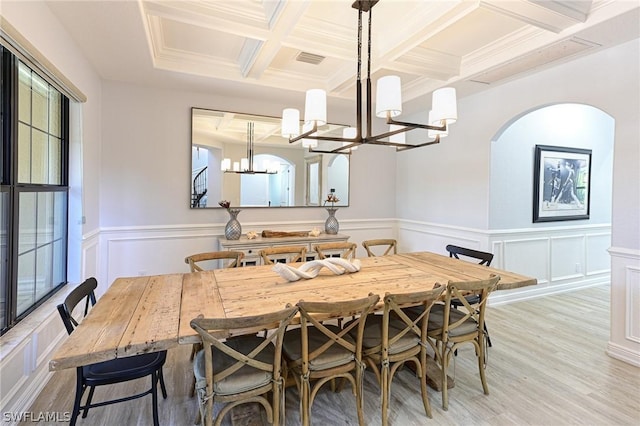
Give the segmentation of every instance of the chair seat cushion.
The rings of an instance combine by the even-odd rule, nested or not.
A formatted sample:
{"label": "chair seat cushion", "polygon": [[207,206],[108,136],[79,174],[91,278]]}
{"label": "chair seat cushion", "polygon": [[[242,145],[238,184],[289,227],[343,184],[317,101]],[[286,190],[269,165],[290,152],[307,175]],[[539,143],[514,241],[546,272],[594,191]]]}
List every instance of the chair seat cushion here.
{"label": "chair seat cushion", "polygon": [[[430,312],[428,326],[428,332],[436,332],[442,329],[444,322],[444,304],[437,304],[432,307]],[[459,326],[449,330],[449,335],[454,337],[473,333],[477,331],[478,325],[476,321],[472,318],[468,318]],[[456,309],[450,309],[449,320],[449,324],[455,323],[464,317],[464,313]]]}
{"label": "chair seat cushion", "polygon": [[[316,358],[309,362],[309,370],[316,371],[324,370],[340,366],[349,363],[355,359],[354,354],[337,343],[336,343]],[[301,344],[301,329],[297,328],[287,331],[285,334],[283,344],[283,352],[288,359],[294,362],[302,359]],[[311,353],[327,342],[328,337],[313,327],[308,327],[309,343],[309,353]],[[332,325],[326,325],[326,327],[336,333],[340,333],[340,328]],[[355,344],[355,341],[348,334],[344,336],[345,340]]]}
{"label": "chair seat cushion", "polygon": [[[245,365],[229,376],[222,380],[214,381],[214,393],[221,395],[225,395],[236,394],[252,390],[263,386],[270,383],[272,378],[272,373],[255,368],[248,365]],[[262,343],[264,339],[253,335],[236,337],[227,340],[225,344],[235,350],[244,354],[248,354]],[[199,350],[195,357],[193,366],[197,389],[204,389],[206,385],[205,357],[204,350]],[[219,373],[236,363],[237,360],[217,350],[212,347],[214,371],[215,374]],[[269,345],[254,358],[265,363],[272,364],[274,359],[274,350],[272,345]]]}
{"label": "chair seat cushion", "polygon": [[[383,315],[370,314],[367,318],[363,338],[363,350],[374,348],[381,344]],[[390,346],[388,351],[391,355],[403,352],[418,345],[420,340],[416,334],[412,332],[408,332]],[[407,325],[402,321],[398,319],[390,318],[389,325],[389,339],[390,341],[398,334],[405,329]],[[355,328],[350,331],[357,334],[357,329]]]}
{"label": "chair seat cushion", "polygon": [[98,385],[102,383],[106,384],[126,381],[147,376],[158,370],[164,365],[166,358],[167,351],[157,352],[125,357],[88,365],[82,367],[84,376],[88,383]]}

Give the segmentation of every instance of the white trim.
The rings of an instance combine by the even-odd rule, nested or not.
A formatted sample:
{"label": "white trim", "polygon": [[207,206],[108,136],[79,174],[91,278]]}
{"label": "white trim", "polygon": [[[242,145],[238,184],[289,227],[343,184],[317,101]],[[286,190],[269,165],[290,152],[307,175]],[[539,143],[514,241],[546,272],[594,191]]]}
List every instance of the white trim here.
{"label": "white trim", "polygon": [[617,344],[609,340],[606,351],[607,355],[613,358],[617,359],[635,366],[640,367],[640,352],[636,352],[632,351],[627,348]]}

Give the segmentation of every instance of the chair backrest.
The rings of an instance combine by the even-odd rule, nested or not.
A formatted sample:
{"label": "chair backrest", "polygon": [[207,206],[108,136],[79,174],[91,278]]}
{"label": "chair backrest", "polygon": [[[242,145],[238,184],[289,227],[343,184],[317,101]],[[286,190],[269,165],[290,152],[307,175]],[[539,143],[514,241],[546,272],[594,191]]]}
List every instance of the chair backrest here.
{"label": "chair backrest", "polygon": [[299,246],[285,246],[271,247],[260,250],[259,254],[262,258],[265,265],[275,264],[274,262],[284,262],[288,263],[299,262],[305,262],[307,250],[306,246],[301,245]]}
{"label": "chair backrest", "polygon": [[492,253],[484,252],[472,249],[457,246],[453,245],[447,245],[446,249],[449,253],[449,257],[454,257],[460,260],[459,255],[469,257],[475,259],[480,260],[479,264],[482,265],[490,266],[492,260],[494,256]]}
{"label": "chair backrest", "polygon": [[210,252],[194,254],[185,258],[185,263],[189,264],[191,272],[199,272],[204,270],[201,266],[196,263],[200,262],[215,260],[232,260],[226,267],[231,268],[242,266],[241,262],[244,257],[244,253],[237,251],[217,251],[215,252]]}
{"label": "chair backrest", "polygon": [[93,277],[87,279],[68,294],[63,303],[58,305],[57,309],[68,333],[70,335],[78,324],[78,322],[72,315],[75,308],[84,298],[85,304],[83,315],[83,317],[87,315],[89,309],[89,305],[93,306],[96,302],[95,294],[95,290],[97,287],[97,280]]}
{"label": "chair backrest", "polygon": [[[207,393],[210,394],[214,382],[220,382],[245,366],[249,366],[255,369],[271,373],[274,381],[279,381],[281,370],[281,358],[283,337],[286,328],[298,311],[298,307],[288,307],[282,310],[261,315],[230,318],[203,318],[202,315],[190,322],[191,327],[200,335],[204,346],[205,368],[207,383]],[[274,333],[267,333],[263,341],[248,354],[241,353],[225,343],[228,337],[252,333],[275,328]],[[212,348],[221,352],[234,360],[223,368],[213,364]],[[267,363],[265,357],[260,355],[267,347],[274,349],[273,360]],[[221,329],[228,332],[227,337],[217,337],[209,332],[213,330],[219,333]]]}
{"label": "chair backrest", "polygon": [[[442,333],[444,342],[448,340],[452,330],[461,326],[470,319],[474,321],[477,325],[475,333],[484,331],[484,320],[487,301],[490,294],[497,287],[500,276],[492,274],[489,278],[485,280],[455,282],[449,281],[445,298],[445,303],[443,307],[443,326]],[[456,316],[450,320],[452,310],[456,310]],[[456,307],[451,306],[455,300]]]}
{"label": "chair backrest", "polygon": [[[308,373],[309,363],[323,354],[336,344],[353,353],[355,362],[359,363],[362,358],[362,341],[367,315],[373,311],[381,297],[371,294],[367,297],[353,300],[334,302],[311,302],[299,301],[297,305],[300,310],[302,357],[297,361],[301,364],[303,374]],[[313,327],[327,337],[327,342],[310,353],[309,350],[309,336],[308,327]],[[329,318],[341,318],[354,315],[358,318],[337,331],[334,327],[328,327],[323,321]],[[356,343],[350,338],[345,339],[349,332],[357,328]]]}
{"label": "chair backrest", "polygon": [[[383,256],[391,254],[397,254],[397,241],[394,239],[374,239],[370,240],[362,241],[362,244],[365,249],[367,253],[368,257],[375,257],[379,255]],[[373,249],[375,247],[380,247],[380,249],[385,251],[381,254],[376,254]]]}
{"label": "chair backrest", "polygon": [[328,257],[338,257],[345,259],[352,259],[356,257],[357,244],[349,242],[333,242],[327,243],[317,244],[313,246],[314,249],[318,254],[319,259],[325,259]]}
{"label": "chair backrest", "polygon": [[[435,302],[439,299],[445,288],[444,286],[437,286],[430,290],[411,293],[399,294],[391,294],[387,293],[384,298],[384,307],[382,325],[382,336],[381,343],[377,349],[372,348],[371,350],[382,354],[382,359],[388,359],[389,351],[388,349],[401,339],[407,335],[415,335],[419,342],[426,342],[427,337],[428,319],[431,308]],[[398,328],[394,332],[394,336],[389,340],[389,323],[391,319],[394,319],[394,327]],[[404,308],[419,307],[422,309],[416,310],[411,311],[420,313],[408,316]]]}

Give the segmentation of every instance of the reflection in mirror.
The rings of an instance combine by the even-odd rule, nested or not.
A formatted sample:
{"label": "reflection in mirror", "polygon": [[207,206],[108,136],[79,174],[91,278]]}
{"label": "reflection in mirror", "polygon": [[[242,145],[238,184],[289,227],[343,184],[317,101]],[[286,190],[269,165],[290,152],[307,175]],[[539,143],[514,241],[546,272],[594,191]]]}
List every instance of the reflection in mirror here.
{"label": "reflection in mirror", "polygon": [[[291,144],[281,136],[281,118],[192,108],[192,162],[190,186],[192,208],[220,208],[218,201],[228,200],[233,207],[285,207],[322,206],[329,193],[334,192],[339,201],[335,206],[348,206],[349,194],[349,154],[319,154],[302,147],[301,142]],[[341,135],[345,125],[328,124],[318,132],[325,135]],[[253,170],[253,173],[241,171],[246,169]]]}

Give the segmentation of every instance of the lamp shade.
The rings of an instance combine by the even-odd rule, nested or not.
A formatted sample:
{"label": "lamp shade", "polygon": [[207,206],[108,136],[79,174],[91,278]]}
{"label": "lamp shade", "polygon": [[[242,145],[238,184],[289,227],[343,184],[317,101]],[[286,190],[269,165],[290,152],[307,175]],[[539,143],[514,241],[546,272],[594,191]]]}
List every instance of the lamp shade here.
{"label": "lamp shade", "polygon": [[[316,148],[318,144],[318,141],[314,139],[309,139],[305,138],[303,139],[302,140],[302,146],[306,148]],[[305,133],[313,129],[313,124],[314,123],[310,122],[309,123],[305,123],[303,126],[303,133]],[[310,135],[312,136],[316,136],[318,132],[315,132]]]}
{"label": "lamp shade", "polygon": [[240,165],[240,169],[241,171],[245,171],[249,170],[249,162],[247,158],[241,158]]}
{"label": "lamp shade", "polygon": [[432,119],[437,121],[446,120],[446,124],[452,124],[456,122],[457,118],[457,111],[456,92],[455,88],[448,87],[435,90],[433,93],[432,104],[432,108],[433,114]]}
{"label": "lamp shade", "polygon": [[316,122],[317,126],[325,125],[327,121],[326,104],[326,92],[321,89],[311,89],[306,91],[305,108],[305,123],[311,123]]}
{"label": "lamp shade", "polygon": [[300,113],[298,109],[290,108],[285,108],[282,113],[281,132],[282,136],[286,138],[290,138],[297,137],[300,133]]}
{"label": "lamp shade", "polygon": [[[438,135],[440,135],[440,138],[446,137],[448,134],[448,127],[446,131],[431,130],[430,128],[428,131],[428,137],[430,138],[434,138]],[[428,118],[428,123],[431,125],[442,126],[442,120],[435,120],[433,119],[434,113],[433,115],[433,110],[431,110],[428,115],[429,119]]]}
{"label": "lamp shade", "polygon": [[[403,144],[407,143],[406,142],[406,135],[405,131],[400,133],[389,136],[389,142]],[[393,131],[398,130],[403,128],[403,126],[391,124],[389,127],[389,131]]]}
{"label": "lamp shade", "polygon": [[399,116],[402,112],[401,83],[400,77],[391,75],[382,77],[377,81],[376,100],[376,117],[386,118],[388,112],[392,118]]}
{"label": "lamp shade", "polygon": [[222,171],[226,171],[231,169],[231,162],[230,158],[224,158],[221,163],[221,169]]}
{"label": "lamp shade", "polygon": [[[342,137],[345,139],[355,139],[357,136],[357,129],[352,127],[348,127],[343,129],[343,132]],[[346,146],[351,144],[351,142],[344,142],[343,141],[342,146]],[[358,146],[353,146],[349,149],[352,150],[356,150]]]}

